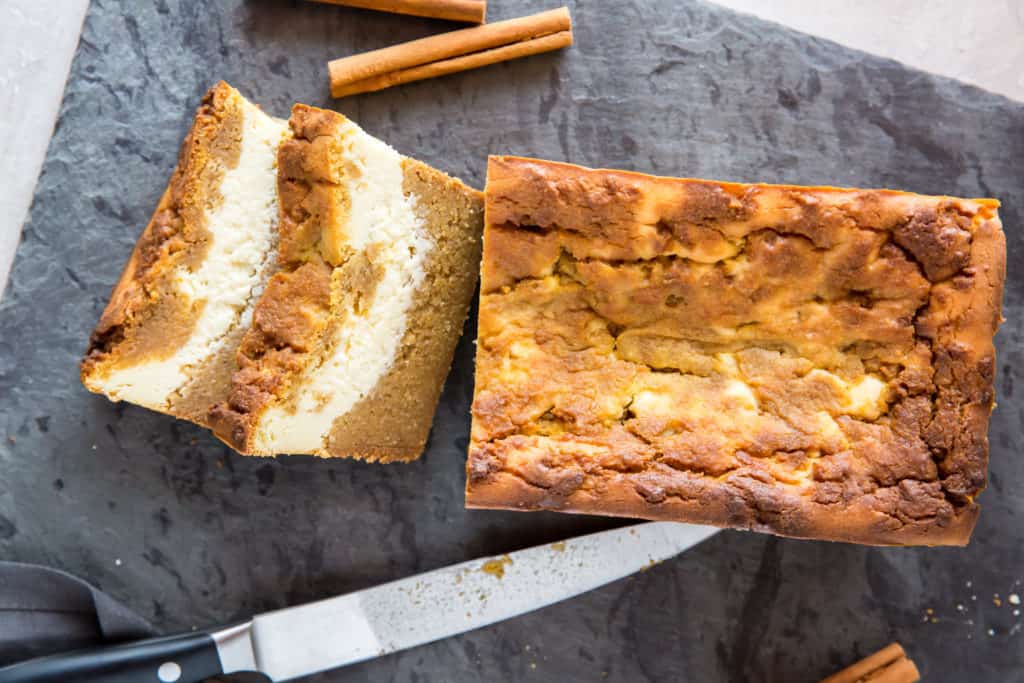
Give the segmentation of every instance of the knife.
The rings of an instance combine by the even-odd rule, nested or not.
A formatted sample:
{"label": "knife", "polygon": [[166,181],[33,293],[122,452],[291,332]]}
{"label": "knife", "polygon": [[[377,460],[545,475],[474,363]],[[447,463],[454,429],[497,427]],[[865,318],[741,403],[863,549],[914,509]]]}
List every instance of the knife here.
{"label": "knife", "polygon": [[254,670],[277,682],[351,664],[473,630],[570,598],[675,556],[717,532],[717,528],[673,522],[650,522],[609,530],[499,556],[470,561],[344,595],[256,616],[250,621],[223,628],[39,658],[0,669],[0,683],[51,683],[71,681],[82,683],[197,683],[212,676]]}

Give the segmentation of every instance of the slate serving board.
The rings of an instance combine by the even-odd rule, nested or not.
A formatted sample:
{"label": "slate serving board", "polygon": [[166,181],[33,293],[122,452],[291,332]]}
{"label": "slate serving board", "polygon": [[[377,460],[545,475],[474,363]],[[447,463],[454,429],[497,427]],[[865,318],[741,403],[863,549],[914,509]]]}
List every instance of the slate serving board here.
{"label": "slate serving board", "polygon": [[[384,466],[306,458],[240,458],[196,427],[86,393],[77,379],[77,362],[120,269],[163,189],[194,108],[205,89],[222,77],[274,114],[285,116],[294,100],[337,108],[398,148],[482,187],[487,153],[511,153],[658,173],[750,181],[892,187],[924,192],[1001,198],[1010,252],[1004,326],[999,336],[998,402],[991,429],[991,474],[980,523],[968,549],[874,549],[726,531],[681,558],[577,599],[501,625],[317,677],[322,681],[669,680],[708,681],[811,681],[896,638],[906,646],[929,681],[1024,681],[1024,633],[1008,594],[1024,594],[1024,460],[1020,456],[1024,407],[1013,391],[1022,358],[1021,208],[1024,204],[1024,105],[709,5],[683,0],[571,1],[578,43],[572,50],[332,103],[327,94],[325,60],[452,28],[449,24],[322,5],[274,0],[116,2],[95,0],[88,15],[55,133],[0,312],[0,557],[57,566],[93,581],[167,631],[217,623],[366,586],[484,554],[502,552],[618,524],[599,518],[463,510],[463,462],[469,429],[475,317],[469,321],[439,408],[427,454],[416,464]],[[549,8],[546,0],[491,0],[491,20]]]}

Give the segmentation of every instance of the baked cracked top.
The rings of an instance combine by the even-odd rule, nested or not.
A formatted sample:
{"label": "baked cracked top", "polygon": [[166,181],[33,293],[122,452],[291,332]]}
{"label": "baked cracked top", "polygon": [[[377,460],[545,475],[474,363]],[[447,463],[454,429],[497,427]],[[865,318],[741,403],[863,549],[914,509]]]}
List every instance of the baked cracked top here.
{"label": "baked cracked top", "polygon": [[492,157],[489,163],[473,424],[467,469],[467,504],[473,507],[548,509],[708,523],[794,536],[880,544],[965,544],[977,518],[976,496],[985,486],[988,448],[986,429],[993,402],[994,348],[1005,269],[1005,244],[994,200],[968,200],[891,191],[741,184],[665,178],[509,157]]}

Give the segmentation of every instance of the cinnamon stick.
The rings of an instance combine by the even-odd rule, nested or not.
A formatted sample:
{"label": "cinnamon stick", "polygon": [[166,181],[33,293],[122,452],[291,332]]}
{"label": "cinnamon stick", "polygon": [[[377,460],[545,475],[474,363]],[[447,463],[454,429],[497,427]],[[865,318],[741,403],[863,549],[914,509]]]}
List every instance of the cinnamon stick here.
{"label": "cinnamon stick", "polygon": [[571,18],[566,7],[537,14],[455,31],[332,61],[328,64],[332,96],[336,97],[381,89],[394,85],[452,73],[564,47],[572,44]]}
{"label": "cinnamon stick", "polygon": [[480,24],[485,21],[486,9],[486,0],[313,0],[322,3],[342,5],[360,8],[418,16]]}
{"label": "cinnamon stick", "polygon": [[906,653],[898,643],[893,643],[843,670],[822,680],[821,683],[914,683],[920,680],[920,675],[912,660],[906,657]]}
{"label": "cinnamon stick", "polygon": [[332,82],[332,97],[339,97],[384,89],[388,87],[445,75],[567,47],[572,44],[573,39],[571,31],[563,31],[558,33],[464,56],[423,65],[337,86]]}

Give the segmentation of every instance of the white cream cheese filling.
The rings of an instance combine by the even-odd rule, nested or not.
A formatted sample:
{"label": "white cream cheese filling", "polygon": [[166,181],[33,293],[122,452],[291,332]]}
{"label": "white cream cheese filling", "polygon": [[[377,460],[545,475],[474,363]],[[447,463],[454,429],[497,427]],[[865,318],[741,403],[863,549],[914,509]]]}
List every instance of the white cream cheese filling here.
{"label": "white cream cheese filling", "polygon": [[266,410],[259,421],[254,440],[254,451],[263,454],[286,453],[322,453],[333,422],[368,395],[393,365],[405,331],[407,313],[425,276],[425,261],[433,245],[422,222],[416,215],[412,198],[406,196],[403,189],[402,157],[385,143],[365,133],[354,124],[347,121],[342,132],[345,142],[345,157],[353,169],[346,181],[350,206],[349,219],[342,237],[353,250],[360,251],[374,245],[373,261],[383,272],[369,306],[360,314],[353,313],[337,330],[332,352],[317,366],[308,368],[297,382],[297,403],[287,407],[274,405]]}
{"label": "white cream cheese filling", "polygon": [[183,266],[175,273],[175,285],[179,296],[186,297],[189,303],[206,302],[187,341],[168,358],[115,370],[95,384],[113,399],[125,400],[158,410],[166,410],[173,395],[187,383],[194,367],[220,350],[232,328],[249,315],[262,285],[261,274],[273,254],[278,222],[277,182],[277,149],[288,130],[287,122],[270,117],[250,103],[244,101],[240,156],[236,167],[225,171],[219,189],[222,200],[219,206],[207,215],[207,228],[211,241],[205,258],[194,272]]}

